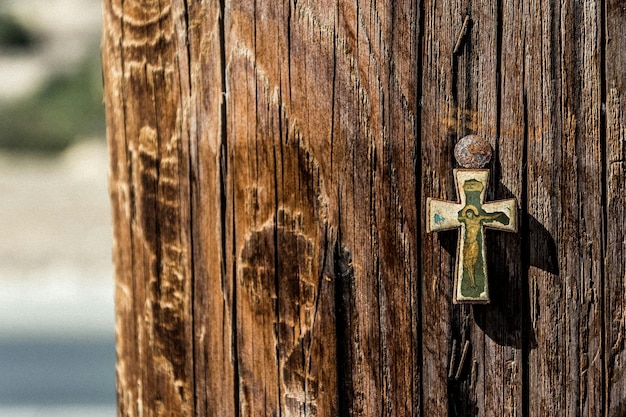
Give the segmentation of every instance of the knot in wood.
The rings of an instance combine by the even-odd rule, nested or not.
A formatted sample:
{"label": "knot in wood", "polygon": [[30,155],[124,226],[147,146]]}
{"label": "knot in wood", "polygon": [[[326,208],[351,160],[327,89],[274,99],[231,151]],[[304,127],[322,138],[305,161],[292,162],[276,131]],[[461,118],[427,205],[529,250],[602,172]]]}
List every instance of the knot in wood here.
{"label": "knot in wood", "polygon": [[467,135],[460,140],[456,145],[454,151],[455,158],[461,167],[476,169],[484,168],[490,161],[492,154],[491,146],[485,138],[477,135]]}

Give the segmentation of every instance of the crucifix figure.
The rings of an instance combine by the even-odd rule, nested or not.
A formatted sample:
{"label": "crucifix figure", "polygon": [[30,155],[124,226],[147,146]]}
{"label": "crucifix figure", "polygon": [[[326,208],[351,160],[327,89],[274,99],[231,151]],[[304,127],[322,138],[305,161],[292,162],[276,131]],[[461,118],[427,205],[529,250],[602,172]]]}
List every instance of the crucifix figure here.
{"label": "crucifix figure", "polygon": [[440,200],[429,198],[427,202],[427,232],[433,232],[454,229],[459,229],[459,242],[457,248],[457,261],[455,273],[454,298],[454,303],[490,303],[486,261],[485,228],[513,232],[517,232],[517,205],[515,199],[488,202],[484,201],[488,182],[489,170],[485,169],[455,169],[454,173],[457,195],[461,203]]}

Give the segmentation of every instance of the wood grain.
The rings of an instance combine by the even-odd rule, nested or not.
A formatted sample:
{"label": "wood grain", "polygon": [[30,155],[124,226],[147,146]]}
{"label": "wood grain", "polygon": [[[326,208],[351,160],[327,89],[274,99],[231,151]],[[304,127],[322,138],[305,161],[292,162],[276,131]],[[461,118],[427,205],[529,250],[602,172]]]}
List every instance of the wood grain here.
{"label": "wood grain", "polygon": [[[120,416],[618,416],[626,414],[625,212],[626,104],[626,12],[621,1],[476,0],[330,1],[104,0],[103,58],[115,243],[118,412]],[[471,133],[487,137],[494,150],[487,200],[517,198],[521,211],[519,235],[486,232],[492,304],[485,306],[453,306],[452,289],[457,240],[455,233],[426,234],[425,198],[455,199],[453,147],[460,138]]]}
{"label": "wood grain", "polygon": [[[551,272],[529,265],[529,286],[531,331],[536,334],[537,346],[529,351],[529,396],[530,415],[594,415],[602,412],[603,357],[601,341],[602,243],[602,164],[600,121],[601,93],[600,82],[600,10],[591,4],[583,5],[573,2],[555,4],[530,3],[530,24],[528,28],[532,42],[526,55],[528,96],[528,214],[546,229],[555,242],[558,269]],[[549,246],[536,231],[529,230],[530,258],[546,253]],[[541,42],[549,38],[553,42]]]}
{"label": "wood grain", "polygon": [[606,240],[604,295],[604,325],[605,332],[604,349],[606,369],[605,381],[606,415],[610,417],[626,416],[626,261],[626,174],[626,51],[626,8],[623,2],[612,0],[606,2],[606,28],[604,33],[606,78],[603,91],[606,108],[605,170],[607,195],[605,220]]}
{"label": "wood grain", "polygon": [[192,257],[190,215],[188,103],[184,99],[189,87],[187,59],[179,54],[182,43],[179,35],[186,33],[183,11],[175,5],[146,2],[140,3],[114,1],[105,3],[105,27],[103,61],[111,64],[105,74],[108,133],[111,152],[111,185],[115,230],[116,287],[118,358],[119,415],[164,415],[175,409],[180,416],[194,416],[194,389],[192,323],[191,282]]}

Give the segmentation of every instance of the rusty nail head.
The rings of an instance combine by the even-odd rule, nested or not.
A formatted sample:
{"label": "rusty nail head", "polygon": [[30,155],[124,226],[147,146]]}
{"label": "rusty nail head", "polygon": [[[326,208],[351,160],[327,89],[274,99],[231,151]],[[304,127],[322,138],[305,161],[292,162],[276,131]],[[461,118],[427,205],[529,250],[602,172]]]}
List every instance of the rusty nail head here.
{"label": "rusty nail head", "polygon": [[459,140],[455,147],[454,154],[456,159],[460,166],[467,168],[477,169],[484,168],[490,161],[492,154],[491,146],[485,138],[477,135],[468,135]]}

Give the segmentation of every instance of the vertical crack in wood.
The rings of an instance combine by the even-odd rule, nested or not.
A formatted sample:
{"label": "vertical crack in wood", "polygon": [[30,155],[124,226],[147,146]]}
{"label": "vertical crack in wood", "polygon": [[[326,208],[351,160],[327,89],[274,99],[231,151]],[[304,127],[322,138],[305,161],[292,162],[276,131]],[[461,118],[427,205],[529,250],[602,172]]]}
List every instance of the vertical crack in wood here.
{"label": "vertical crack in wood", "polygon": [[341,241],[342,235],[339,227],[333,251],[333,265],[335,284],[335,302],[337,354],[337,367],[339,398],[338,396],[339,416],[346,417],[353,415],[354,411],[351,407],[354,403],[354,382],[352,377],[354,370],[352,366],[354,359],[351,354],[352,349],[349,345],[351,340],[353,320],[350,313],[355,311],[354,295],[354,271],[351,254]]}
{"label": "vertical crack in wood", "polygon": [[[283,183],[280,189],[278,184],[279,168],[276,151],[276,145],[272,146],[273,154],[273,176],[274,198],[274,214],[273,241],[274,251],[273,255],[274,269],[274,290],[275,298],[274,302],[275,320],[277,324],[274,328],[274,334],[276,343],[275,347],[276,363],[278,378],[276,382],[277,386],[278,402],[278,417],[282,417],[282,412],[285,405],[282,394],[282,385],[281,337],[281,333],[279,327],[281,320],[280,297],[281,299],[280,284],[281,278],[279,275],[281,270],[279,262],[279,240],[278,236],[279,230],[279,190],[283,190]],[[280,153],[280,168],[284,169],[282,142],[283,144],[282,119],[279,106],[278,105],[279,134],[278,138]],[[256,32],[256,7],[255,9],[255,34]],[[282,179],[285,173],[281,171],[280,175]],[[256,87],[254,91],[258,91]]]}
{"label": "vertical crack in wood", "polygon": [[[192,126],[194,122],[191,107],[194,92],[192,63],[190,15],[188,0],[182,0],[182,27],[178,30],[184,32],[180,36],[184,38],[185,45],[183,57],[178,56],[179,70],[182,74],[180,66],[183,60],[187,68],[187,85],[183,88],[181,79],[181,99],[185,120],[181,124],[181,130],[186,128],[187,144],[187,188],[186,193],[189,200],[189,218],[185,227],[189,232],[189,247],[188,260],[190,277],[188,301],[190,305],[190,312],[189,327],[191,331],[191,358],[190,363],[192,383],[191,389],[192,393],[192,411],[194,415],[198,414],[198,385],[197,381],[199,377],[196,367],[199,349],[196,325],[197,321],[196,298],[196,251],[196,245],[194,229],[195,207],[194,202],[195,198],[194,187],[194,167],[198,166],[193,159],[197,154],[198,139],[192,137]],[[183,136],[182,130],[179,135]],[[185,96],[185,89],[188,95]]]}
{"label": "vertical crack in wood", "polygon": [[423,305],[422,300],[424,276],[423,270],[422,242],[424,230],[424,221],[422,197],[424,191],[422,179],[425,175],[422,159],[421,149],[423,145],[422,128],[423,61],[423,55],[425,40],[425,0],[417,0],[414,21],[418,22],[418,32],[415,55],[414,83],[416,87],[415,98],[416,116],[414,122],[415,141],[414,146],[414,169],[416,181],[415,192],[416,213],[417,213],[416,237],[417,251],[416,292],[412,298],[414,303],[413,318],[413,330],[416,334],[415,339],[416,344],[415,348],[416,360],[419,365],[418,378],[414,392],[417,403],[413,407],[414,415],[424,416],[423,399],[423,348],[422,313]]}
{"label": "vertical crack in wood", "polygon": [[[477,96],[481,93],[475,85],[482,81],[477,74],[474,43],[480,43],[480,34],[475,34],[474,26],[483,23],[472,19],[473,7],[472,2],[456,1],[450,13],[450,23],[455,25],[456,30],[451,29],[450,34],[455,34],[447,40],[446,45],[450,52],[449,60],[451,67],[451,82],[446,88],[449,95],[448,108],[455,112],[454,116],[453,127],[449,132],[451,143],[470,133],[479,133],[482,129],[478,104],[473,96]],[[468,324],[472,312],[465,306],[453,306],[449,311],[449,330],[452,337],[458,332],[463,343],[460,362],[452,380],[447,380],[447,390],[448,412],[451,416],[461,416],[465,413],[473,413],[477,405],[474,397],[476,393],[475,387],[465,378],[461,379],[465,359],[462,354],[467,355],[469,343],[472,333]],[[457,55],[454,50],[458,37],[453,37],[458,33],[462,33],[463,45],[463,53]],[[454,166],[452,152],[445,156],[451,161],[449,166]],[[454,184],[450,184],[451,190],[450,195],[456,195]],[[476,350],[472,348],[472,355],[477,354]],[[454,266],[449,269],[454,271]],[[449,172],[442,175],[450,175]],[[455,262],[452,256],[451,262]]]}
{"label": "vertical crack in wood", "polygon": [[528,104],[526,96],[525,63],[525,59],[522,64],[523,112],[523,134],[522,177],[520,204],[521,225],[520,230],[522,254],[521,252],[522,290],[522,386],[522,417],[530,417],[530,388],[529,373],[530,369],[529,362],[530,348],[529,335],[533,332],[531,320],[530,303],[529,273],[530,265],[530,257],[528,198],[528,155],[529,135]]}
{"label": "vertical crack in wood", "polygon": [[[339,1],[336,2],[337,6],[335,12],[335,18],[332,35],[333,41],[333,53],[332,58],[333,62],[332,79],[331,104],[331,110],[330,143],[329,168],[329,172],[333,173],[333,161],[335,133],[335,114],[336,100],[337,78],[337,62],[338,58],[337,53],[337,43],[338,39],[337,28],[337,22],[339,19]],[[339,201],[337,206],[340,206]]]}
{"label": "vertical crack in wood", "polygon": [[[221,86],[220,113],[219,171],[220,213],[221,241],[221,270],[222,290],[224,294],[228,294],[228,287],[232,288],[232,293],[230,297],[226,296],[224,301],[227,312],[230,307],[230,319],[231,359],[233,363],[233,397],[235,417],[239,417],[241,413],[239,360],[236,327],[238,321],[237,310],[237,284],[236,249],[235,244],[236,228],[234,215],[231,224],[233,240],[231,249],[233,258],[232,273],[229,284],[227,283],[228,259],[228,228],[227,219],[229,195],[227,195],[228,181],[232,181],[229,171],[228,120],[227,110],[228,106],[227,71],[226,52],[227,48],[225,27],[226,15],[226,0],[219,0],[219,14],[218,18],[219,36],[219,51]],[[234,206],[234,195],[230,195],[233,204]]]}
{"label": "vertical crack in wood", "polygon": [[[504,26],[503,17],[503,7],[502,3],[498,1],[497,3],[496,18],[496,41],[495,45],[496,61],[495,67],[496,87],[495,97],[496,101],[495,131],[497,139],[493,151],[493,161],[499,161],[499,149],[501,133],[502,99],[503,90],[502,85],[502,73],[503,47],[502,43]],[[501,178],[501,173],[496,171],[498,168],[497,163],[493,170],[494,171],[493,178],[497,185],[498,180]]]}
{"label": "vertical crack in wood", "polygon": [[600,288],[601,328],[601,347],[603,362],[601,387],[602,391],[602,417],[608,416],[609,408],[608,372],[607,331],[607,316],[605,308],[609,303],[606,299],[608,281],[607,268],[607,254],[608,234],[607,230],[609,217],[608,194],[608,149],[607,102],[607,63],[606,59],[607,25],[607,0],[600,0],[600,11],[598,17],[600,21],[599,27],[600,61],[600,102],[601,106],[599,126],[600,134],[601,180],[601,202],[602,210],[600,260],[601,281]]}

